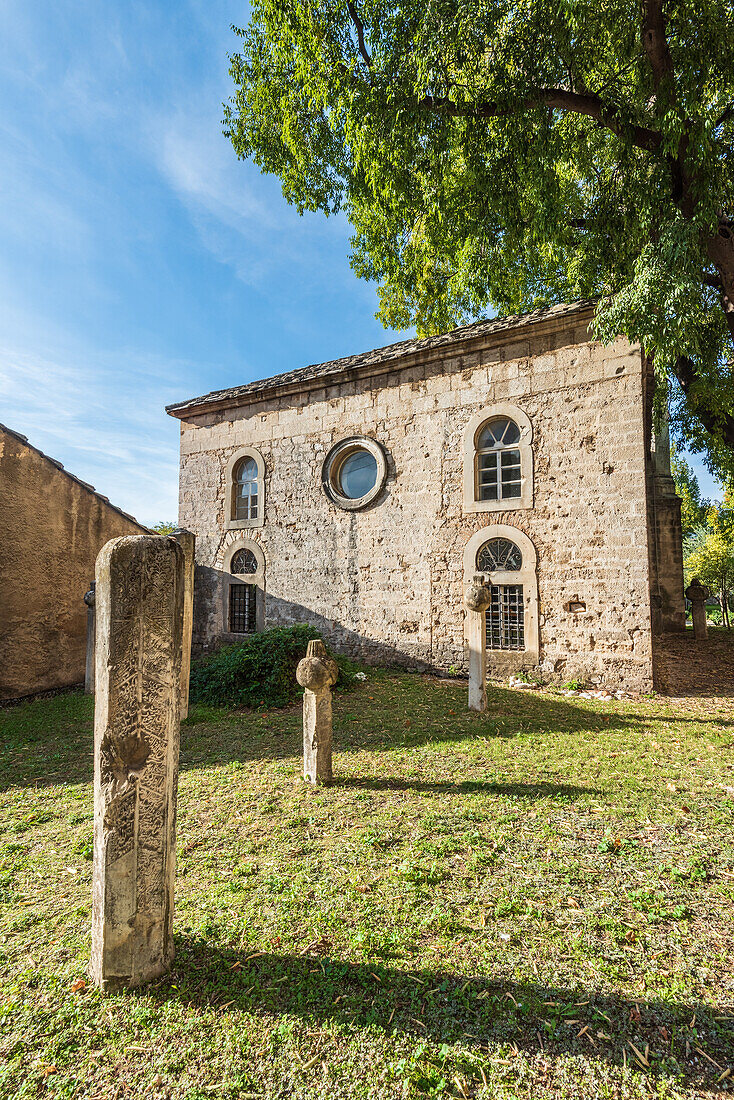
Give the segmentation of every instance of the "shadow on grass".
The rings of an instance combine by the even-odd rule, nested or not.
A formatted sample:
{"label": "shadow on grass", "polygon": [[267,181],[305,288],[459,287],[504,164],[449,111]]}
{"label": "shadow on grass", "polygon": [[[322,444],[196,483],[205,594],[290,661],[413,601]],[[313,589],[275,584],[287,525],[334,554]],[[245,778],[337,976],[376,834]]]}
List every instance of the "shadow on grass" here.
{"label": "shadow on grass", "polygon": [[472,781],[464,781],[457,783],[404,779],[392,777],[382,779],[374,777],[337,777],[332,782],[331,787],[356,789],[396,791],[410,791],[452,794],[467,794],[480,793],[495,794],[513,797],[526,797],[530,799],[557,798],[576,798],[580,796],[599,795],[603,792],[596,788],[544,782],[534,783],[511,783]]}
{"label": "shadow on grass", "polygon": [[[444,744],[480,738],[547,737],[626,730],[634,732],[660,717],[618,712],[613,704],[603,710],[552,696],[519,692],[490,683],[487,713],[479,715],[466,709],[466,684],[435,681],[405,673],[374,670],[369,682],[334,700],[334,749],[345,752],[402,750],[429,743]],[[68,694],[50,699],[36,700],[0,712],[0,787],[63,785],[91,782],[93,763],[93,698],[78,694]],[[181,771],[237,762],[299,758],[301,754],[301,715],[299,706],[262,712],[194,707],[181,729]],[[453,789],[449,783],[437,785],[436,790]],[[397,780],[385,780],[385,790]]]}
{"label": "shadow on grass", "polygon": [[[619,1065],[639,1065],[632,1043],[651,1066],[645,1072],[669,1071],[713,1088],[716,1077],[728,1067],[734,1047],[734,1021],[702,1003],[677,1004],[661,1000],[632,1000],[582,989],[509,981],[500,981],[437,970],[403,970],[378,962],[353,964],[322,954],[283,955],[267,952],[249,954],[218,948],[203,939],[178,936],[174,973],[145,992],[162,1001],[175,1000],[200,1007],[222,1005],[247,1011],[297,1015],[312,1021],[337,1021],[359,1027],[373,1026],[441,1043],[459,1042],[479,1049],[510,1042],[529,1053],[581,1055]],[[717,1068],[695,1052],[701,1048],[721,1066]]]}

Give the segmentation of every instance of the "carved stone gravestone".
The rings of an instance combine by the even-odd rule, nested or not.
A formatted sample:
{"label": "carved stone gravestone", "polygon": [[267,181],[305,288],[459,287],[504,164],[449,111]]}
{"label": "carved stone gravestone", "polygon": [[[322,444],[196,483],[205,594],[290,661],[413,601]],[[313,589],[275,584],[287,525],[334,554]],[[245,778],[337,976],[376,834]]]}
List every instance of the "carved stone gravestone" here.
{"label": "carved stone gravestone", "polygon": [[181,666],[180,703],[180,715],[181,721],[188,716],[189,702],[189,690],[193,617],[194,580],[195,562],[195,535],[190,531],[183,529],[177,529],[172,535],[183,549],[185,562],[184,569],[183,622],[183,650]]}
{"label": "carved stone gravestone", "polygon": [[467,633],[469,645],[469,675],[468,708],[480,712],[485,711],[487,706],[486,687],[487,671],[486,648],[486,628],[485,613],[491,602],[491,589],[484,581],[483,574],[475,574],[466,592],[465,601],[469,619]]}
{"label": "carved stone gravestone", "polygon": [[319,640],[312,640],[308,644],[306,657],[299,662],[296,675],[299,684],[304,687],[303,714],[304,778],[313,783],[329,785],[332,780],[332,698],[331,686],[337,681],[338,669],[335,661],[329,657],[323,642]]}
{"label": "carved stone gravestone", "polygon": [[165,973],[173,958],[172,926],[174,895],[176,808],[179,748],[179,700],[182,648],[184,553],[175,539],[149,535],[117,538],[107,543],[98,556],[96,568],[96,662],[93,891],[91,979],[104,990],[138,985]]}
{"label": "carved stone gravestone", "polygon": [[85,681],[84,688],[85,694],[94,694],[95,686],[95,581],[91,581],[88,591],[83,596],[87,611],[86,661],[85,670]]}
{"label": "carved stone gravestone", "polygon": [[690,585],[685,589],[685,595],[692,603],[692,618],[695,640],[701,640],[708,637],[708,624],[705,604],[710,595],[710,589],[702,583],[699,578],[693,578]]}

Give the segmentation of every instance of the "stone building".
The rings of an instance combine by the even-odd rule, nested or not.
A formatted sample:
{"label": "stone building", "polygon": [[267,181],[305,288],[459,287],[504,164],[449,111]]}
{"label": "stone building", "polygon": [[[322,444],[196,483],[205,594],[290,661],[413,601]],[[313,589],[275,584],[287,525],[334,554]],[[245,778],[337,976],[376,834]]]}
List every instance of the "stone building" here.
{"label": "stone building", "polygon": [[582,303],[467,326],[435,338],[412,340],[177,403],[166,410],[181,421],[180,523],[198,536],[194,643],[200,651],[233,641],[247,632],[278,624],[313,622],[335,648],[371,662],[466,669],[464,590],[476,571],[491,575],[493,600],[486,619],[490,676],[538,666],[547,676],[639,689],[652,687],[653,651],[660,632],[684,627],[680,506],[670,475],[665,434],[652,432],[652,372],[640,348],[622,339],[603,347],[589,333],[594,304]]}
{"label": "stone building", "polygon": [[0,543],[0,699],[10,699],[81,683],[85,676],[87,610],[82,599],[95,575],[95,561],[100,548],[113,537],[144,532],[145,528],[55,461],[30,444],[25,437],[0,424],[0,515],[3,521]]}

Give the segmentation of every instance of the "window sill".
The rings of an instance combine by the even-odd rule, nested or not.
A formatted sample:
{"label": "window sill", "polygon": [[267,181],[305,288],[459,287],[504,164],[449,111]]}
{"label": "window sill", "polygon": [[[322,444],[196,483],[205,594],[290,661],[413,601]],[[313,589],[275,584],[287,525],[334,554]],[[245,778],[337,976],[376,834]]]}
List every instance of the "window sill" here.
{"label": "window sill", "polygon": [[486,513],[507,512],[533,508],[533,502],[528,493],[519,497],[502,500],[489,501],[471,500],[464,500],[463,507],[464,514],[477,513]]}
{"label": "window sill", "polygon": [[225,521],[225,530],[244,530],[264,527],[264,517],[250,520],[234,520],[230,519]]}

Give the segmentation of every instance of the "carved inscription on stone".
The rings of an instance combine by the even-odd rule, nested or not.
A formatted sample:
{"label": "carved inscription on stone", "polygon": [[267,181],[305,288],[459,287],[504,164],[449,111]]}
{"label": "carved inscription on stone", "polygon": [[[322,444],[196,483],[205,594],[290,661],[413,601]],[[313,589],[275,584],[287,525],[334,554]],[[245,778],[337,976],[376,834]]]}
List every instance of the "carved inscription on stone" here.
{"label": "carved inscription on stone", "polygon": [[130,536],[109,541],[97,558],[96,595],[95,813],[91,977],[103,989],[141,984],[167,971],[173,956],[172,927],[179,740],[179,698],[182,654],[184,553],[175,540],[156,536]]}

